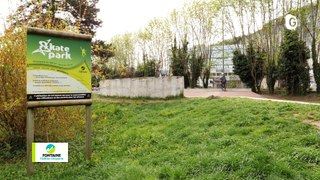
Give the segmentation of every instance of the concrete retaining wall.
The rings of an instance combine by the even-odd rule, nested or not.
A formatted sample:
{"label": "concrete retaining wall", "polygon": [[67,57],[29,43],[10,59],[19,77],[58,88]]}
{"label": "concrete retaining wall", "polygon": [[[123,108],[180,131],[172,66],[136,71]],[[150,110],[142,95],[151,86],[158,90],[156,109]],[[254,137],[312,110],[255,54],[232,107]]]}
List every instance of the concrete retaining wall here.
{"label": "concrete retaining wall", "polygon": [[173,77],[161,77],[157,78],[153,77],[139,78],[127,78],[123,79],[105,80],[100,82],[100,94],[108,96],[133,97],[144,97],[161,98],[165,98],[171,96],[180,96],[184,91],[184,77]]}

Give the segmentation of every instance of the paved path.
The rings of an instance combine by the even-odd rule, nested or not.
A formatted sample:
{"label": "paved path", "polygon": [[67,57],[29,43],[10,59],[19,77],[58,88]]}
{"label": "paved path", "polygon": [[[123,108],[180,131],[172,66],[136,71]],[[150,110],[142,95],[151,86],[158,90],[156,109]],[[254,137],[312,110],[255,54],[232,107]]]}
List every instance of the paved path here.
{"label": "paved path", "polygon": [[301,104],[316,105],[320,105],[319,103],[313,103],[297,101],[284,100],[276,99],[272,99],[266,98],[258,94],[251,92],[251,90],[249,89],[229,89],[225,92],[220,90],[221,89],[214,89],[211,88],[207,89],[185,89],[184,92],[184,96],[188,98],[197,97],[207,97],[211,96],[226,97],[236,97],[253,99],[258,100],[262,100],[280,102],[284,102]]}

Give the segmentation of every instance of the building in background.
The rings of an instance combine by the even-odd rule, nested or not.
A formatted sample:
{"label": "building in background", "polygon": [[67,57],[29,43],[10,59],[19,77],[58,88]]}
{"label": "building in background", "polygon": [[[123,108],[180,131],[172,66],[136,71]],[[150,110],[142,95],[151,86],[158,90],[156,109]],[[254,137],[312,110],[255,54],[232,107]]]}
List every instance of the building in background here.
{"label": "building in background", "polygon": [[[210,80],[209,87],[219,88],[220,86],[220,78],[223,72],[226,76],[227,82],[227,87],[230,88],[245,88],[245,86],[241,81],[238,75],[234,74],[233,69],[234,71],[234,66],[232,60],[233,56],[233,52],[239,47],[236,45],[223,45],[220,44],[216,45],[212,45],[209,53],[209,60],[212,65],[211,64],[210,75]],[[198,81],[198,85],[202,87],[202,82],[200,78]]]}
{"label": "building in background", "polygon": [[233,70],[233,64],[232,60],[233,56],[233,52],[237,49],[236,45],[213,45],[210,50],[211,51],[210,54],[211,54],[210,61],[212,64],[211,71],[211,75],[214,76],[219,76],[223,73],[227,74],[226,75],[226,76],[230,76],[234,75]]}

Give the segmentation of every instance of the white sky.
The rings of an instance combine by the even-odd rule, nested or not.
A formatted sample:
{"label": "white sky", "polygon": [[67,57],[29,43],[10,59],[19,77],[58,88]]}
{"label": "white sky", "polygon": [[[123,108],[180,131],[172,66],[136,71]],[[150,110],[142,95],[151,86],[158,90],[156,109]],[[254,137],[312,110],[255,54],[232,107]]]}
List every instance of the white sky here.
{"label": "white sky", "polygon": [[[189,2],[192,0],[100,0],[98,7],[100,10],[97,17],[103,21],[102,27],[97,30],[97,38],[104,40],[110,40],[114,35],[119,34],[123,34],[127,32],[135,32],[146,27],[146,26],[150,20],[156,17],[166,17],[171,13],[173,9],[182,9],[184,2]],[[18,1],[19,0],[1,0],[0,13],[0,34],[3,30],[3,24],[5,20],[5,16],[10,12],[14,10]]]}
{"label": "white sky", "polygon": [[5,17],[10,13],[14,11],[15,7],[16,7],[17,1],[13,0],[1,0],[0,13],[0,34],[1,34],[4,28]]}
{"label": "white sky", "polygon": [[103,23],[102,28],[99,29],[97,33],[97,37],[101,39],[106,40],[110,39],[114,35],[119,34],[123,34],[127,32],[135,32],[143,28],[147,25],[150,20],[156,17],[165,17],[169,15],[174,9],[182,9],[184,2],[190,2],[190,0],[100,0],[98,6],[100,9],[100,13],[98,14],[98,18],[102,19]]}

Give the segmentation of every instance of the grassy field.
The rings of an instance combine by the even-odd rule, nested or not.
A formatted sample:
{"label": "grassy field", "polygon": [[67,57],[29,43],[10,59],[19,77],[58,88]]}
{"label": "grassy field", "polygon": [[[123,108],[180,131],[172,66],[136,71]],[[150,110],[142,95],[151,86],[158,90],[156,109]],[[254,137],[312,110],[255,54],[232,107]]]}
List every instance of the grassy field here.
{"label": "grassy field", "polygon": [[[320,130],[302,121],[320,121],[320,106],[313,106],[240,99],[183,99],[152,102],[154,101],[105,99],[95,100],[93,107],[93,154],[91,162],[85,161],[84,148],[84,136],[83,132],[73,142],[69,142],[69,163],[36,163],[34,179],[178,179],[320,179]],[[0,165],[0,179],[21,179],[26,177],[26,161],[18,158],[16,160]]]}

